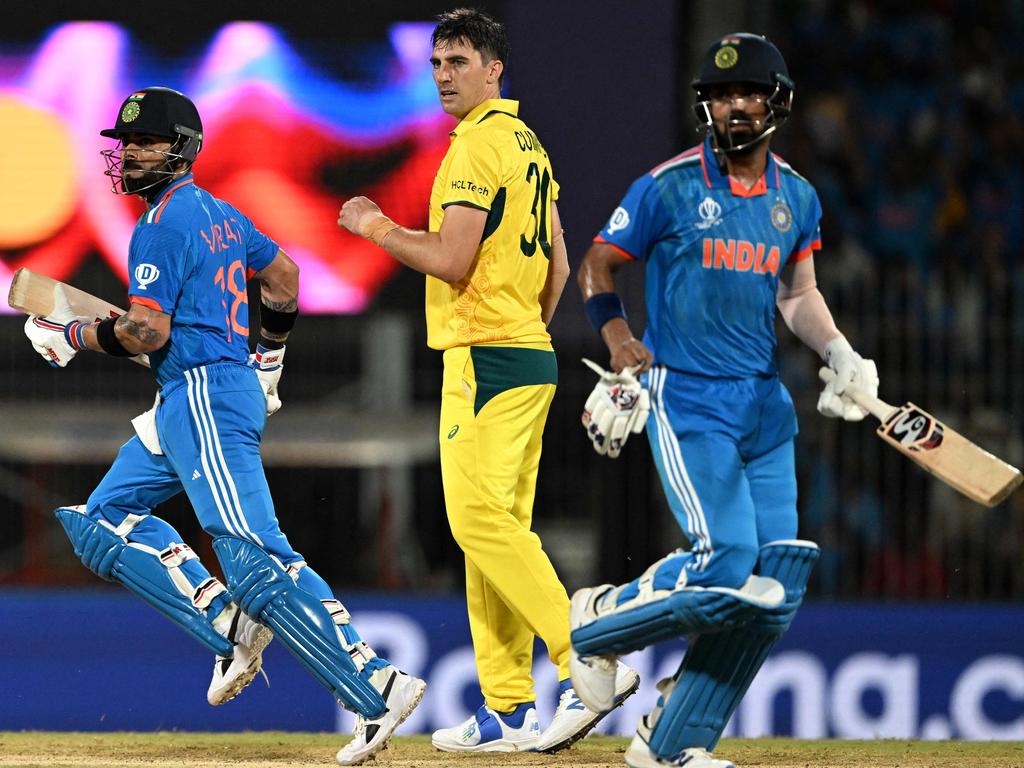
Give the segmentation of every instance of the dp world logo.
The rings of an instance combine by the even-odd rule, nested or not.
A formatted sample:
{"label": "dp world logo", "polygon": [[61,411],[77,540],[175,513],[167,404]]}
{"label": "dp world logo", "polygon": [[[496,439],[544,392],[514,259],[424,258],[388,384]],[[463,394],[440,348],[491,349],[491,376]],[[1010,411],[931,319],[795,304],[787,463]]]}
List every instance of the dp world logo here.
{"label": "dp world logo", "polygon": [[702,220],[695,225],[699,230],[705,230],[720,223],[721,219],[721,207],[719,203],[710,197],[706,197],[698,206],[698,213]]}
{"label": "dp world logo", "polygon": [[138,265],[135,270],[134,276],[138,284],[138,289],[142,290],[146,290],[147,286],[157,280],[160,274],[159,270],[155,265],[144,263]]}
{"label": "dp world logo", "polygon": [[608,224],[607,231],[609,235],[626,228],[630,222],[629,214],[623,207],[619,206],[614,211]]}

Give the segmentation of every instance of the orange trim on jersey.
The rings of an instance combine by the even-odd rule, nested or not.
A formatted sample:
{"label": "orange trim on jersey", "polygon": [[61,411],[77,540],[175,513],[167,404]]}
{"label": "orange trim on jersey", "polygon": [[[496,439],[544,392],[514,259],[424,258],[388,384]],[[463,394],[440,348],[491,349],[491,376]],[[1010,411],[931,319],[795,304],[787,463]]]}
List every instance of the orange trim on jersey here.
{"label": "orange trim on jersey", "polygon": [[250,267],[247,267],[246,276],[247,281],[252,279],[257,273],[257,271]]}
{"label": "orange trim on jersey", "polygon": [[628,259],[633,261],[637,260],[636,257],[624,249],[614,244],[607,241],[599,235],[594,238],[593,242],[606,245],[613,249]]}
{"label": "orange trim on jersey", "polygon": [[820,250],[822,246],[820,239],[814,241],[807,247],[793,254],[789,260],[791,262],[795,263],[803,260],[811,256],[815,250]]}
{"label": "orange trim on jersey", "polygon": [[698,145],[698,146],[685,151],[670,159],[661,163],[650,171],[652,175],[657,173],[664,168],[679,161],[680,160],[700,152],[702,146]]}
{"label": "orange trim on jersey", "polygon": [[700,148],[700,157],[702,170],[706,184],[709,189],[712,188],[711,180],[710,179],[705,162],[705,154],[703,150],[704,145],[702,144]]}
{"label": "orange trim on jersey", "polygon": [[131,304],[137,304],[159,312],[164,312],[162,306],[154,300],[149,298],[132,295],[129,298]]}
{"label": "orange trim on jersey", "polygon": [[730,192],[735,196],[743,198],[749,198],[767,194],[767,187],[766,178],[763,173],[753,187],[748,189],[739,181],[729,175]]}
{"label": "orange trim on jersey", "polygon": [[159,203],[157,211],[153,219],[152,223],[158,223],[167,203],[175,191],[183,186],[193,183],[191,179],[189,179],[169,188],[163,200]]}

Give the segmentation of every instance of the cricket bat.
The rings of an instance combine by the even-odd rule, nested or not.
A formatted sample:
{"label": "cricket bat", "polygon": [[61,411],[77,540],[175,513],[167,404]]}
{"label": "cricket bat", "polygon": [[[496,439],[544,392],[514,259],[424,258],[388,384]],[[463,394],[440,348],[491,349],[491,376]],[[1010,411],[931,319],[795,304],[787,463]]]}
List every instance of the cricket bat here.
{"label": "cricket bat", "polygon": [[[842,393],[880,420],[877,435],[930,473],[971,499],[987,507],[993,507],[1008,497],[1022,482],[1022,472],[984,450],[947,426],[923,409],[909,402],[901,406],[894,406],[849,385]],[[831,369],[823,367],[819,371],[819,377],[826,382],[832,381],[836,375]]]}
{"label": "cricket bat", "polygon": [[[72,310],[79,316],[93,318],[97,321],[126,314],[124,310],[86,292],[43,275],[21,267],[14,273],[7,301],[10,307],[31,315],[47,316],[53,311],[55,286],[61,284]],[[140,354],[129,359],[146,367],[150,365],[148,355]]]}

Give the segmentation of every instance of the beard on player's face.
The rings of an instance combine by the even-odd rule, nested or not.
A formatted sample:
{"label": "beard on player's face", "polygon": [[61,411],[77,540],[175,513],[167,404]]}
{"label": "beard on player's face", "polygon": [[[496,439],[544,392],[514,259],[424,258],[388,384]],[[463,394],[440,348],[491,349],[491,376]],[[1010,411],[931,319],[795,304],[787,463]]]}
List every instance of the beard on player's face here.
{"label": "beard on player's face", "polygon": [[[760,145],[766,126],[763,120],[755,121],[745,114],[735,114],[730,114],[730,120],[737,120],[741,122],[725,124],[715,121],[714,128],[718,147],[735,156],[743,156],[754,152]],[[747,145],[737,149],[732,149],[740,145]]]}
{"label": "beard on player's face", "polygon": [[168,177],[167,171],[161,172],[155,169],[142,169],[137,165],[126,162],[122,170],[121,183],[125,193],[132,194],[152,188],[160,182]]}
{"label": "beard on player's face", "polygon": [[131,159],[124,159],[121,168],[121,183],[122,191],[127,194],[146,194],[155,189],[160,187],[162,183],[174,177],[182,165],[166,156],[158,160],[142,161]]}

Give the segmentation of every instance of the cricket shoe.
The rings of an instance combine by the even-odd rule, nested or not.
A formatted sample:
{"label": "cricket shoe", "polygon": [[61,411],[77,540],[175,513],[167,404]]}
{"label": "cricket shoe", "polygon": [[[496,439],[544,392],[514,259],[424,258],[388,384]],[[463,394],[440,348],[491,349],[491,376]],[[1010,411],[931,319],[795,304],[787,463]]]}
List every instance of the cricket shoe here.
{"label": "cricket shoe", "polygon": [[[570,646],[570,674],[576,694],[586,707],[595,712],[606,713],[622,702],[615,702],[622,689],[622,682],[619,678],[623,669],[636,673],[618,662],[614,654],[599,656],[580,656],[574,648]],[[570,606],[570,626],[573,631],[592,622],[598,618],[596,607],[597,601],[612,588],[610,584],[577,590],[573,595]]]}
{"label": "cricket shoe", "polygon": [[369,681],[381,694],[387,707],[383,715],[374,719],[357,716],[352,740],[340,749],[336,756],[337,763],[343,766],[357,765],[372,757],[387,747],[390,739],[397,727],[406,720],[420,702],[426,689],[426,682],[388,665],[372,673]]}
{"label": "cricket shoe", "polygon": [[527,702],[518,705],[511,713],[499,713],[483,705],[476,712],[460,725],[435,731],[432,737],[432,745],[441,751],[452,752],[501,752],[534,751],[539,741],[540,731],[534,702]]}
{"label": "cricket shoe", "polygon": [[684,749],[681,753],[671,759],[659,758],[650,748],[647,740],[650,736],[651,729],[648,724],[648,719],[646,715],[641,721],[636,734],[625,754],[625,763],[632,768],[660,768],[664,766],[670,766],[690,768],[737,768],[731,761],[715,759],[706,749],[696,747]]}
{"label": "cricket shoe", "polygon": [[249,618],[240,608],[235,608],[235,612],[227,637],[235,645],[232,657],[216,656],[213,674],[207,695],[208,703],[215,706],[224,704],[237,696],[262,670],[262,653],[273,638],[271,630],[259,622]]}
{"label": "cricket shoe", "polygon": [[613,663],[613,674],[614,694],[611,708],[600,711],[596,711],[586,706],[576,693],[573,679],[562,681],[559,686],[559,702],[551,722],[542,735],[536,749],[538,751],[551,753],[567,748],[585,736],[613,709],[619,706],[639,689],[640,682],[639,673],[621,662]]}

